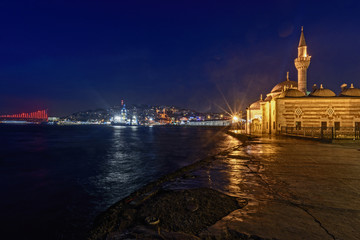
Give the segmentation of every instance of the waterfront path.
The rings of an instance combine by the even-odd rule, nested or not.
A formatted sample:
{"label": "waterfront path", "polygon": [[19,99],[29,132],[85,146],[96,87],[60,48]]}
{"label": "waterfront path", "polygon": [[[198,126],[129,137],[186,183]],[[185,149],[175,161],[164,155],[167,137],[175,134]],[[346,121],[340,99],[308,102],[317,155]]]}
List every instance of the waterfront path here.
{"label": "waterfront path", "polygon": [[232,212],[211,226],[201,231],[197,236],[204,239],[247,239],[252,235],[267,239],[348,239],[360,239],[360,145],[347,145],[329,144],[308,140],[275,137],[271,138],[264,137],[249,142],[244,146],[234,148],[225,154],[216,156],[214,160],[198,168],[193,169],[181,177],[163,183],[162,188],[173,190],[203,187],[215,189],[228,195],[247,200],[247,205]]}

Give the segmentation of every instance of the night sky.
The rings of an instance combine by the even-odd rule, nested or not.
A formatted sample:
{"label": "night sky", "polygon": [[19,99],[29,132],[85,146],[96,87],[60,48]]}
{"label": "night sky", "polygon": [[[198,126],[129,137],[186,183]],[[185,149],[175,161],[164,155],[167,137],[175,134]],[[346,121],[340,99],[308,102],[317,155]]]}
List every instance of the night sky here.
{"label": "night sky", "polygon": [[111,1],[104,0],[94,1],[30,1],[24,2],[2,0],[0,6],[0,114],[24,112],[47,108],[51,116],[61,116],[82,110],[102,108],[120,104],[122,98],[129,104],[173,105],[190,108],[200,111],[218,111],[218,106],[225,106],[225,98],[232,108],[243,109],[250,103],[258,99],[260,93],[267,94],[274,85],[286,79],[286,72],[290,70],[290,79],[297,81],[297,73],[294,65],[301,26],[303,26],[309,53],[312,57],[308,73],[308,90],[316,82],[339,93],[341,83],[353,83],[360,88],[360,7],[357,1],[263,1]]}

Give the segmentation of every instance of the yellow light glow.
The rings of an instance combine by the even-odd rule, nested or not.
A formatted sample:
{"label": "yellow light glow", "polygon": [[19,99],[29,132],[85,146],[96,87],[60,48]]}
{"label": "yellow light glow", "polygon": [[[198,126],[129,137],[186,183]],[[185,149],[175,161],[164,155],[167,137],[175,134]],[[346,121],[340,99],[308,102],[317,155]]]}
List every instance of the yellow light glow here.
{"label": "yellow light glow", "polygon": [[233,121],[237,122],[239,120],[237,116],[233,116]]}

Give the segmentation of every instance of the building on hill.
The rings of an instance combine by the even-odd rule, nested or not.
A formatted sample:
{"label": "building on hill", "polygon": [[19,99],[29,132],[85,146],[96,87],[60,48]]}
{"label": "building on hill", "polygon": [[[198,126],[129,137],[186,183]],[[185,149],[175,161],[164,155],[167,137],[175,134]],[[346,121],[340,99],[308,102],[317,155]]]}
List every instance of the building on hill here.
{"label": "building on hill", "polygon": [[304,135],[309,134],[305,132],[312,130],[311,134],[317,133],[330,130],[335,131],[339,134],[343,131],[355,132],[355,136],[359,137],[360,123],[360,88],[355,88],[352,83],[349,88],[346,84],[341,85],[341,93],[337,96],[332,90],[325,88],[322,84],[318,87],[315,83],[310,93],[307,88],[307,70],[310,64],[311,56],[308,55],[303,29],[301,29],[301,34],[298,49],[298,56],[294,62],[298,72],[298,81],[290,81],[288,72],[286,80],[276,85],[266,96],[265,100],[260,99],[250,105],[247,109],[247,133],[251,134],[256,133],[275,134],[290,130],[296,132],[302,131]]}

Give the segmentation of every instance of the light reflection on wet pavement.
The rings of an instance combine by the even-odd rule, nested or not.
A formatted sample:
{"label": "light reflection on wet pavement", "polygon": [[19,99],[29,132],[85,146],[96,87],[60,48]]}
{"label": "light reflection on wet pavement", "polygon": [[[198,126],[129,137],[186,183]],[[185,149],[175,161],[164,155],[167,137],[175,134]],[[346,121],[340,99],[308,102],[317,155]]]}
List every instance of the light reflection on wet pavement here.
{"label": "light reflection on wet pavement", "polygon": [[306,140],[274,137],[270,138],[261,138],[246,146],[235,148],[225,156],[217,156],[213,162],[205,167],[195,170],[181,178],[167,184],[165,188],[174,189],[208,187],[218,190],[232,196],[248,199],[248,205],[242,209],[236,210],[200,234],[202,236],[213,235],[223,236],[226,231],[234,231],[251,235],[256,235],[264,238],[289,239],[360,239],[360,150],[360,145],[348,145],[328,144]]}

